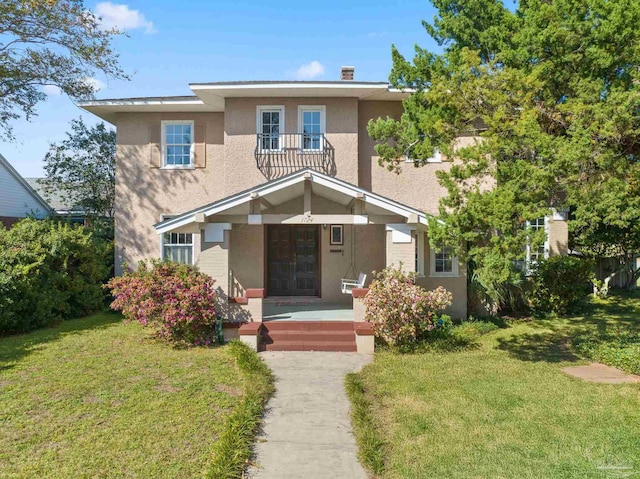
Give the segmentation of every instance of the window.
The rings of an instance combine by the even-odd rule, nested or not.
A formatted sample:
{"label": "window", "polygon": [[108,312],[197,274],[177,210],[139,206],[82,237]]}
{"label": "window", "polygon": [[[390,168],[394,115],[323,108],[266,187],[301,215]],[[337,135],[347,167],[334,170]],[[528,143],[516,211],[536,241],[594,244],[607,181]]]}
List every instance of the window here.
{"label": "window", "polygon": [[330,225],[330,245],[344,245],[343,230],[343,225]]}
{"label": "window", "polygon": [[440,244],[430,248],[430,272],[432,276],[458,276],[458,263],[457,258],[453,255],[453,251],[451,247],[441,244]]}
{"label": "window", "polygon": [[[170,232],[168,233],[164,233],[161,237],[161,254],[163,261],[164,259],[187,264],[193,264],[193,251],[194,249],[193,234],[189,233],[176,233]],[[173,216],[167,215],[162,215],[161,218],[162,221],[168,220],[173,218]]]}
{"label": "window", "polygon": [[281,141],[281,136],[283,132],[284,118],[284,107],[280,106],[259,106],[257,116],[257,124],[258,144],[261,150],[279,150],[282,148]]}
{"label": "window", "polygon": [[529,245],[527,245],[526,258],[528,266],[548,257],[548,231],[546,219],[547,218],[543,217],[527,222],[528,227],[535,231],[542,230],[546,232],[544,243],[536,249],[533,248]]}
{"label": "window", "polygon": [[303,150],[318,151],[323,149],[323,136],[326,130],[325,119],[325,106],[299,106],[299,113],[298,126],[301,137],[301,146]]}
{"label": "window", "polygon": [[194,126],[193,121],[162,121],[162,141],[163,167],[168,168],[193,168],[193,140]]}
{"label": "window", "polygon": [[189,264],[193,264],[193,234],[189,233],[163,233],[163,259],[169,260],[181,263]]}
{"label": "window", "polygon": [[[423,162],[427,163],[441,163],[442,161],[442,156],[439,150],[439,149],[436,148],[433,153],[433,156],[428,158]],[[414,158],[412,158],[412,152],[410,148],[407,153],[405,155],[405,162],[412,163],[416,162]]]}

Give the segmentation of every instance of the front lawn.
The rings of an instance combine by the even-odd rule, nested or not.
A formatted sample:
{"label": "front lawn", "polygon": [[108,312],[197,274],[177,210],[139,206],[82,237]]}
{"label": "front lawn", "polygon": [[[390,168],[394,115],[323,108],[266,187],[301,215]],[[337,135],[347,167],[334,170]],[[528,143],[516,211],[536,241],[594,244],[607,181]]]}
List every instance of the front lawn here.
{"label": "front lawn", "polygon": [[[582,315],[567,319],[532,320],[509,323],[506,327],[480,337],[474,346],[459,352],[427,351],[410,354],[382,351],[376,353],[374,362],[355,375],[348,378],[347,385],[354,404],[354,425],[363,462],[382,478],[600,478],[616,474],[640,474],[640,384],[609,385],[584,382],[560,371],[564,367],[588,362],[577,355],[588,338],[593,350],[608,350],[613,358],[626,355],[613,338],[624,330],[635,338],[640,328],[640,298],[637,294],[590,302]],[[627,342],[622,345],[628,348],[638,347]]]}
{"label": "front lawn", "polygon": [[[224,459],[226,444],[238,440],[229,432],[228,421],[239,421],[237,412],[250,394],[255,415],[269,388],[269,371],[260,371],[261,377],[252,377],[250,385],[242,369],[246,354],[238,344],[208,350],[204,348],[177,349],[149,337],[149,332],[136,324],[126,324],[117,314],[99,314],[83,319],[68,321],[56,327],[28,334],[0,339],[0,461],[3,478],[155,477],[172,478],[199,477],[224,463],[224,477],[240,477],[244,452],[233,452],[241,459]],[[251,431],[253,418],[244,413],[240,417],[246,430]]]}

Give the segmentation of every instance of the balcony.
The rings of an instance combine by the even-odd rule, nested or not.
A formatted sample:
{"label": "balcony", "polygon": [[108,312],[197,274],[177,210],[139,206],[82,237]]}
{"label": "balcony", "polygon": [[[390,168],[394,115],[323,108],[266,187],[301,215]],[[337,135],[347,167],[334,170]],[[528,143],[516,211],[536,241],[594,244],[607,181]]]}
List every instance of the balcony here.
{"label": "balcony", "polygon": [[255,156],[257,167],[264,175],[269,180],[285,176],[301,169],[308,168],[330,175],[335,175],[335,168],[334,149],[327,140],[324,133],[311,134],[305,133],[270,133],[262,134],[257,134]]}

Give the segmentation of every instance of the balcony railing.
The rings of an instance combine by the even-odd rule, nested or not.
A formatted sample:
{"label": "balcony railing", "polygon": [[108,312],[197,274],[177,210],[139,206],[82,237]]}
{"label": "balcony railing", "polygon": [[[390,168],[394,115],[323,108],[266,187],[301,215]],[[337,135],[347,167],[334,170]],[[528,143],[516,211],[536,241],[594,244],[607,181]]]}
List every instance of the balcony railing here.
{"label": "balcony railing", "polygon": [[269,179],[281,177],[304,168],[310,168],[331,175],[335,175],[334,150],[323,133],[312,134],[304,133],[286,133],[282,134],[276,133],[257,134],[255,154],[256,164],[259,170]]}

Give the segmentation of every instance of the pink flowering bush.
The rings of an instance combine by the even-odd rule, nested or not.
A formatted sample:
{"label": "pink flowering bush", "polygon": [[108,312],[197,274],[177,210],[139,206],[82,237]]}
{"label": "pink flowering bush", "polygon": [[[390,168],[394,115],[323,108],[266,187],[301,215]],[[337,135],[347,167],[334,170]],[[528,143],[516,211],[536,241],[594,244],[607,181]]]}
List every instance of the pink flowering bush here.
{"label": "pink flowering bush", "polygon": [[216,295],[214,288],[215,280],[187,265],[165,261],[153,260],[149,262],[140,262],[138,270],[110,280],[107,285],[115,299],[111,304],[111,308],[122,312],[126,319],[136,321],[146,327],[155,328],[158,337],[169,340],[184,341],[190,344],[201,345],[211,345],[217,340],[215,329],[217,318],[214,306]]}
{"label": "pink flowering bush", "polygon": [[372,283],[369,292],[364,298],[367,320],[372,323],[376,335],[390,344],[404,344],[417,340],[427,332],[433,329],[439,313],[452,304],[452,294],[442,287],[429,291],[415,285],[415,273],[407,273],[398,268],[390,267],[376,274],[375,279]]}

